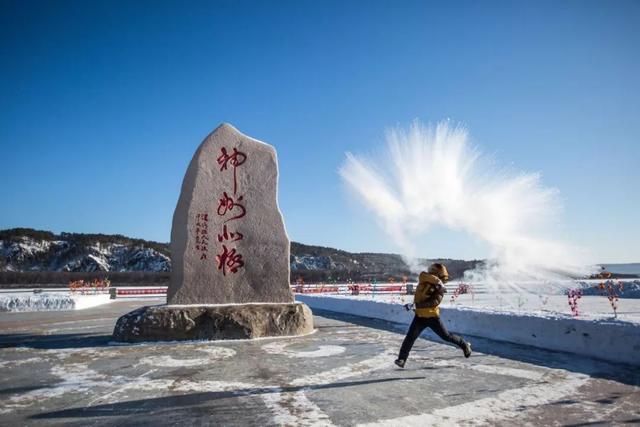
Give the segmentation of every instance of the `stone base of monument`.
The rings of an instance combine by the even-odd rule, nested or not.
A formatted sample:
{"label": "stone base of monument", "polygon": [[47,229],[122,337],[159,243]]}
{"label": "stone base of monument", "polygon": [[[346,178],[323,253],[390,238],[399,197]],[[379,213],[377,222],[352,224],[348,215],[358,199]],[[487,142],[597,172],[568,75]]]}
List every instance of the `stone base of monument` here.
{"label": "stone base of monument", "polygon": [[133,311],[119,318],[114,329],[113,337],[115,341],[131,342],[154,341],[207,340],[250,339],[254,338],[302,335],[313,332],[313,319],[311,310],[304,303],[247,303],[249,304],[201,305],[169,305],[147,306]]}

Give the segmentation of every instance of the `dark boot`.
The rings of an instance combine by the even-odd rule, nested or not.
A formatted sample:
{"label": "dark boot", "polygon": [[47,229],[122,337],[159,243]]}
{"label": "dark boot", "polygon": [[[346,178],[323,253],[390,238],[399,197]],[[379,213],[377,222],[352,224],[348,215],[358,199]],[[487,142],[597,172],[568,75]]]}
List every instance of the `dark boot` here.
{"label": "dark boot", "polygon": [[465,342],[462,347],[462,349],[466,358],[469,358],[472,352],[471,347],[471,343],[469,342]]}
{"label": "dark boot", "polygon": [[404,368],[405,364],[406,361],[403,359],[396,359],[394,362],[398,367],[403,368]]}

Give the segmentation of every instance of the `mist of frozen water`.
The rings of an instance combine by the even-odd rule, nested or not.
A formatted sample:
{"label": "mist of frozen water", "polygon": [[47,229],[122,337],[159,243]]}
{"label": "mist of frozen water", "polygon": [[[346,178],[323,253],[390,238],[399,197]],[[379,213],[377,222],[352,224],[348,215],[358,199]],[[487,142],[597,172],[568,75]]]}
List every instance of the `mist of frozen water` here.
{"label": "mist of frozen water", "polygon": [[557,228],[561,206],[557,190],[543,186],[539,173],[512,172],[496,166],[494,162],[469,143],[467,130],[460,126],[453,126],[447,121],[428,127],[416,121],[408,130],[392,129],[387,132],[386,152],[376,160],[348,153],[340,171],[342,178],[372,212],[391,239],[396,243],[411,266],[418,271],[421,267],[415,264],[416,257],[438,257],[438,253],[426,254],[420,251],[418,235],[428,237],[428,231],[435,226],[442,226],[454,230],[463,231],[486,242],[491,252],[483,269],[467,272],[465,280],[484,282],[494,287],[529,288],[535,285],[558,283],[563,279],[584,275],[589,272],[587,264],[581,261],[580,251],[558,238]]}

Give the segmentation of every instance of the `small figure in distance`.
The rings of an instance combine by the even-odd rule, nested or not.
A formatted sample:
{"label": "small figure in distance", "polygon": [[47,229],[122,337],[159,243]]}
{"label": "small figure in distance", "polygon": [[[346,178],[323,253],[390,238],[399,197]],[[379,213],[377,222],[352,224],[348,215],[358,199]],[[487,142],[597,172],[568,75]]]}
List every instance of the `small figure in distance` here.
{"label": "small figure in distance", "polygon": [[404,305],[405,309],[415,311],[415,315],[400,349],[399,355],[395,362],[400,368],[404,368],[407,359],[414,343],[426,327],[431,328],[441,339],[454,344],[461,348],[467,358],[471,356],[471,344],[465,341],[459,336],[448,332],[439,317],[439,305],[442,301],[446,290],[443,283],[449,280],[448,272],[444,264],[438,263],[433,263],[426,272],[420,272],[419,281],[414,297],[414,303]]}

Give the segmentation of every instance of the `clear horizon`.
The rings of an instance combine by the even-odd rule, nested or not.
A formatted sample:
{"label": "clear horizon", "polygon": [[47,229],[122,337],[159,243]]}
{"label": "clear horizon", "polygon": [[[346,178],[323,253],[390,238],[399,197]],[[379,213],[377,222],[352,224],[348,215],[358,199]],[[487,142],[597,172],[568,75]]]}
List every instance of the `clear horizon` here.
{"label": "clear horizon", "polygon": [[[382,149],[386,128],[407,127],[415,118],[430,124],[446,119],[465,124],[474,144],[510,172],[540,172],[544,185],[558,189],[563,207],[559,230],[568,241],[589,251],[592,263],[640,263],[640,228],[637,224],[640,145],[640,49],[640,3],[584,1],[520,3],[496,2],[370,2],[191,2],[187,8],[175,2],[16,2],[1,0],[0,5],[0,51],[5,59],[0,82],[0,143],[2,191],[1,229],[21,227],[60,232],[118,234],[162,242],[169,241],[171,220],[187,164],[204,137],[222,122],[229,122],[246,134],[275,146],[279,161],[279,202],[291,241],[351,251],[397,253],[398,248],[346,189],[337,174],[347,151],[365,155]],[[483,259],[488,256],[486,244],[459,232],[438,227],[417,237],[423,258]]]}

